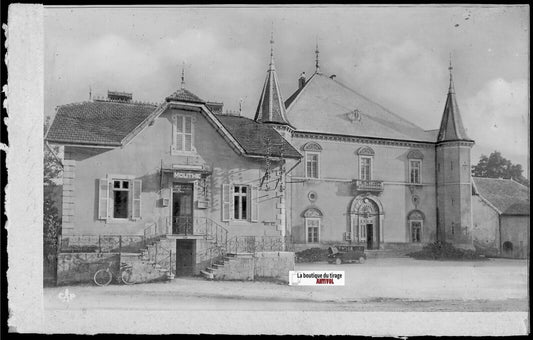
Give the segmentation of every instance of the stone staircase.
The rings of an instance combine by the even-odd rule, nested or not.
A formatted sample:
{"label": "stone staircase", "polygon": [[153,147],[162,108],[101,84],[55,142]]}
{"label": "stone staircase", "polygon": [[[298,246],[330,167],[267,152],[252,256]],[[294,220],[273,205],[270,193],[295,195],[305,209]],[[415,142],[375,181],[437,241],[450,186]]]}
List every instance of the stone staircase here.
{"label": "stone staircase", "polygon": [[174,275],[171,264],[172,262],[172,254],[165,248],[161,246],[161,243],[167,241],[165,237],[160,236],[149,240],[144,247],[137,253],[121,253],[121,262],[126,263],[132,266],[133,281],[139,283],[168,280],[173,279]]}
{"label": "stone staircase", "polygon": [[254,276],[254,272],[253,253],[228,253],[221,259],[216,261],[210,266],[205,269],[200,271],[203,277],[209,280],[253,280]]}

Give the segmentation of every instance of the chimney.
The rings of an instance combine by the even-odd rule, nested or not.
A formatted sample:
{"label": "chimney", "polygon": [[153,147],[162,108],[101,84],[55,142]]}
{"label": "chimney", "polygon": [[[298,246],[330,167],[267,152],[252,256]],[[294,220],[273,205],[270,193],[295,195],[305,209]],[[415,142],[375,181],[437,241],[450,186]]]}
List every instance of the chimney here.
{"label": "chimney", "polygon": [[223,112],[223,103],[217,102],[207,102],[206,105],[213,113],[218,114],[222,114]]}
{"label": "chimney", "polygon": [[132,93],[121,92],[115,91],[109,91],[108,89],[108,99],[109,101],[113,101],[130,102],[132,99]]}
{"label": "chimney", "polygon": [[305,72],[302,72],[302,73],[299,78],[298,83],[298,87],[299,89],[303,87],[305,85],[306,81],[306,77]]}

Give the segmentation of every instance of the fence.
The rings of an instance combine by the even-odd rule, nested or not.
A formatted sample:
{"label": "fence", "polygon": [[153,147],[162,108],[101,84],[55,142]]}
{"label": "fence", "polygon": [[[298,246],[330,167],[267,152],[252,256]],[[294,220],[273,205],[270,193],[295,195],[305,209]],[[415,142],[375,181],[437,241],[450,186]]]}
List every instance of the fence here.
{"label": "fence", "polygon": [[143,235],[70,235],[66,236],[60,236],[59,241],[59,252],[64,253],[107,253],[138,252],[145,247],[147,238]]}
{"label": "fence", "polygon": [[290,237],[270,236],[237,236],[228,240],[226,251],[229,253],[251,253],[269,251],[294,251],[294,246]]}

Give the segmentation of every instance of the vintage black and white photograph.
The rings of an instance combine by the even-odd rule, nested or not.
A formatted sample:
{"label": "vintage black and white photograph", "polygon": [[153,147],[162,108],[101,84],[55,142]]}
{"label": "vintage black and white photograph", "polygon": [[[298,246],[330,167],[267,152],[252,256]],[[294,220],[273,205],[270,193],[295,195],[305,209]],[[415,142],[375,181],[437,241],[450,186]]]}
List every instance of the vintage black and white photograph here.
{"label": "vintage black and white photograph", "polygon": [[[501,313],[525,323],[523,327],[505,334],[529,334],[529,256],[530,216],[529,187],[529,6],[498,6],[454,5],[160,6],[43,6],[43,58],[42,157],[43,161],[42,312],[51,333],[185,333],[415,335],[501,335],[496,329],[450,323],[445,330],[407,314],[412,313],[428,318],[457,313],[481,319]],[[262,315],[303,319],[308,311],[314,322],[275,326],[247,321],[246,314],[259,321]],[[371,313],[399,315],[388,322],[389,328],[372,327]],[[157,313],[165,314],[165,327],[128,328],[131,323],[158,320]],[[239,317],[210,319],[208,312]],[[59,322],[67,314],[73,323]],[[190,317],[191,327],[179,322]]]}

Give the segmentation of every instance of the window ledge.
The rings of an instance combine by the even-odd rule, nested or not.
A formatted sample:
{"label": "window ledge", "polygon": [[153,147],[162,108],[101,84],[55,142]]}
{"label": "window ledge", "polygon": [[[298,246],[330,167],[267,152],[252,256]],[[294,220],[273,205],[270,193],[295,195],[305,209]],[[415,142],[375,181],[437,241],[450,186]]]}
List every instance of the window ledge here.
{"label": "window ledge", "polygon": [[123,219],[113,218],[109,218],[108,220],[107,218],[106,224],[121,224],[132,223],[138,221],[138,219]]}

